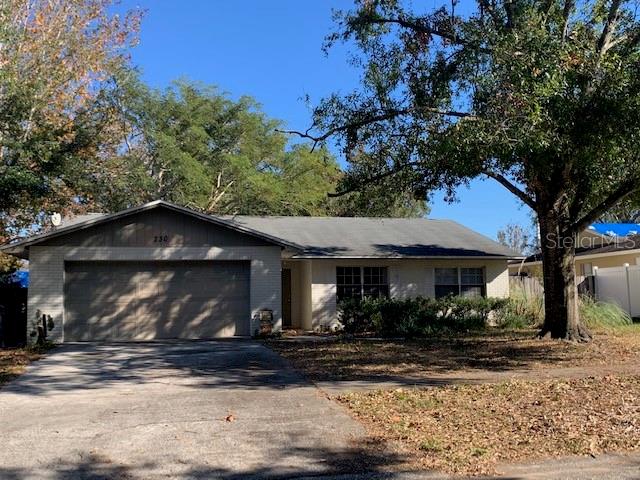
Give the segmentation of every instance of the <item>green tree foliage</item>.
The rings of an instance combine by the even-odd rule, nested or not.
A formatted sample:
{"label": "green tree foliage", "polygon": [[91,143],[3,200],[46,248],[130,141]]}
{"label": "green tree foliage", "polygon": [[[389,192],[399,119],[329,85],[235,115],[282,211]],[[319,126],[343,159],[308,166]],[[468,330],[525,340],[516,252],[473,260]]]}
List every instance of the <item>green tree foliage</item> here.
{"label": "green tree foliage", "polygon": [[[128,62],[124,51],[136,40],[139,14],[134,11],[123,18],[108,14],[111,0],[1,0],[0,5],[0,243],[16,238],[44,218],[46,212],[56,211],[65,212],[83,207],[74,200],[77,194],[75,173],[83,172],[82,163],[99,161],[100,153],[113,139],[116,115],[104,101],[103,89],[110,74]],[[0,261],[0,271],[16,267],[14,260],[3,257]]]}
{"label": "green tree foliage", "polygon": [[129,73],[121,78],[112,100],[127,126],[121,154],[109,159],[110,168],[86,179],[87,198],[108,210],[114,211],[155,199],[163,199],[210,213],[223,214],[284,215],[410,215],[419,212],[406,202],[400,202],[395,199],[376,201],[376,192],[366,196],[352,195],[347,198],[331,199],[327,195],[334,191],[343,174],[334,157],[324,148],[313,150],[305,144],[287,146],[287,136],[277,131],[281,123],[267,117],[252,98],[242,97],[236,101],[221,93],[214,87],[183,80],[163,91],[150,89]]}
{"label": "green tree foliage", "polygon": [[0,218],[3,233],[9,236],[30,223],[44,210],[56,209],[61,210],[72,205],[74,181],[70,173],[76,170],[72,165],[95,157],[115,126],[113,113],[102,100],[104,82],[115,70],[126,64],[125,49],[135,41],[139,16],[133,12],[124,18],[108,15],[110,0],[3,0],[0,5]]}
{"label": "green tree foliage", "polygon": [[575,235],[623,199],[635,194],[640,186],[640,27],[632,0],[479,0],[465,3],[471,10],[457,12],[458,1],[434,10],[416,11],[395,0],[361,0],[353,11],[337,13],[338,31],[328,38],[328,46],[343,39],[356,47],[354,64],[365,67],[360,89],[347,96],[333,95],[317,106],[313,130],[300,134],[320,143],[333,135],[343,148],[351,167],[343,188],[348,191],[393,175],[397,190],[403,188],[421,194],[435,188],[445,188],[452,197],[457,187],[475,177],[486,176],[499,182],[533,210],[539,222],[542,242],[546,316],[541,333],[573,340],[588,340],[591,336],[579,321],[574,265]]}
{"label": "green tree foliage", "polygon": [[603,214],[598,220],[599,221],[607,223],[640,223],[640,199],[632,197],[624,200]]}

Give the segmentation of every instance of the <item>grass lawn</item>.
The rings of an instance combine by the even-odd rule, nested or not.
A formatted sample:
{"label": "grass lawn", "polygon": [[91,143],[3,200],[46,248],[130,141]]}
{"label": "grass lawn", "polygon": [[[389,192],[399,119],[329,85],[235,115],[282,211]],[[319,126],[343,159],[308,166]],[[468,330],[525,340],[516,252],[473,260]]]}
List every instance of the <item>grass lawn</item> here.
{"label": "grass lawn", "polygon": [[28,347],[26,348],[16,348],[0,349],[0,387],[23,373],[28,364],[40,358],[50,347]]}
{"label": "grass lawn", "polygon": [[533,460],[557,456],[578,455],[594,455],[607,452],[640,451],[640,376],[606,376],[570,380],[518,381],[496,384],[453,386],[427,389],[405,389],[348,394],[338,398],[367,428],[373,439],[394,449],[406,460],[403,468],[434,469],[463,474],[494,474],[496,464]]}
{"label": "grass lawn", "polygon": [[269,346],[291,361],[294,366],[305,373],[310,379],[318,381],[345,380],[386,380],[400,377],[411,379],[427,378],[436,375],[471,375],[480,371],[495,372],[547,370],[551,367],[590,367],[640,363],[640,324],[594,332],[594,340],[588,344],[575,344],[561,341],[535,338],[535,330],[507,332],[500,330],[466,336],[442,337],[417,340],[373,340],[367,339],[333,340],[329,339],[304,341],[282,340],[268,342]]}

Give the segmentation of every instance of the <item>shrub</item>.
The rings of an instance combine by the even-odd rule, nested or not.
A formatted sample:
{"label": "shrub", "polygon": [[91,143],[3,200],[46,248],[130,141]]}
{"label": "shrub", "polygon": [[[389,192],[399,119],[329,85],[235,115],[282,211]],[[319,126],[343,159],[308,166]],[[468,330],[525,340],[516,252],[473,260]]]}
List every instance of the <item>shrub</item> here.
{"label": "shrub", "polygon": [[633,322],[629,314],[616,304],[598,301],[594,300],[591,296],[585,295],[580,298],[580,314],[583,322],[590,328],[598,328],[609,329],[624,326],[631,325]]}
{"label": "shrub", "polygon": [[513,313],[505,309],[505,311],[501,311],[497,320],[497,326],[504,329],[518,330],[522,329],[531,328],[537,326],[531,322],[529,317]]}
{"label": "shrub", "polygon": [[511,287],[510,297],[497,313],[497,325],[502,328],[521,329],[519,328],[536,327],[542,325],[544,318],[544,304],[542,295],[529,293],[523,288],[519,286]]}
{"label": "shrub", "polygon": [[338,308],[338,316],[343,328],[346,333],[355,334],[373,332],[373,325],[372,316],[375,305],[370,301],[361,301],[357,299],[350,299],[340,302]]}
{"label": "shrub", "polygon": [[384,336],[395,336],[412,337],[419,336],[423,333],[424,327],[424,323],[427,313],[424,309],[419,299],[391,299],[384,298],[372,301],[364,301],[371,305],[373,326],[377,334]]}
{"label": "shrub", "polygon": [[369,332],[384,336],[420,337],[442,332],[479,330],[485,328],[491,313],[504,307],[508,300],[492,298],[468,298],[451,296],[439,299],[420,297],[413,299],[393,299],[387,298],[343,301],[339,306],[339,317],[346,333],[362,333]]}

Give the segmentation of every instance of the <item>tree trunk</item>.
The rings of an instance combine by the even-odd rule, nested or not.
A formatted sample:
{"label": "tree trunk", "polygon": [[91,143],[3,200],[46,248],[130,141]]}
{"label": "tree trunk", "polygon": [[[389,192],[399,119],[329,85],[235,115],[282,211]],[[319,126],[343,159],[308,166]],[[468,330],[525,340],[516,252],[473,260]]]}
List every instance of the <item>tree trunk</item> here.
{"label": "tree trunk", "polygon": [[543,266],[544,288],[545,318],[543,326],[540,332],[540,336],[583,342],[591,340],[591,335],[580,321],[575,270],[575,235],[569,238],[563,237],[561,233],[560,223],[553,215],[539,216],[541,240],[541,249]]}

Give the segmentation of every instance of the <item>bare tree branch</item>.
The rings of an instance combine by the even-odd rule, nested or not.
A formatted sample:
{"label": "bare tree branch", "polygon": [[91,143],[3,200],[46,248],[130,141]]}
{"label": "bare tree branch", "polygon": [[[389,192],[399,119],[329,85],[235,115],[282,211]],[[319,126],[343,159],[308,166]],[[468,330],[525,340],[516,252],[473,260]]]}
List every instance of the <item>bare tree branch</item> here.
{"label": "bare tree branch", "polygon": [[537,205],[535,199],[520,189],[511,182],[503,175],[489,170],[484,170],[482,173],[489,177],[494,179],[497,181],[527,205],[534,210],[536,209]]}
{"label": "bare tree branch", "polygon": [[562,39],[563,43],[565,41],[568,35],[568,31],[570,18],[573,11],[575,7],[575,0],[565,0],[563,11],[563,20]]}
{"label": "bare tree branch", "polygon": [[275,129],[279,133],[296,135],[313,141],[314,143],[312,150],[316,147],[317,144],[326,140],[331,136],[337,133],[353,130],[357,130],[365,126],[375,123],[414,113],[418,113],[422,112],[431,113],[435,115],[448,116],[473,120],[477,118],[472,114],[466,112],[452,111],[443,111],[435,108],[425,107],[415,107],[412,108],[388,110],[384,112],[366,117],[328,130],[322,134],[318,135],[313,135],[309,132],[315,127],[313,125],[305,131]]}
{"label": "bare tree branch", "polygon": [[393,169],[381,173],[368,178],[359,182],[358,184],[341,191],[333,193],[329,193],[327,197],[333,198],[340,197],[353,192],[361,190],[368,185],[375,183],[383,179],[387,178],[396,174],[408,168],[420,165],[420,162],[415,162],[408,162],[401,165]]}
{"label": "bare tree branch", "polygon": [[597,44],[597,50],[599,58],[603,57],[612,45],[612,39],[619,17],[619,11],[622,0],[612,0],[608,14],[607,20]]}
{"label": "bare tree branch", "polygon": [[635,31],[622,34],[615,38],[610,40],[608,50],[619,45],[626,43],[628,48],[635,48],[640,42],[640,29],[636,29]]}
{"label": "bare tree branch", "polygon": [[479,51],[485,53],[489,53],[490,49],[466,41],[460,38],[454,33],[443,31],[439,29],[430,27],[426,23],[399,18],[385,18],[372,15],[360,16],[350,21],[351,25],[384,24],[393,24],[421,33],[431,36],[437,36],[455,45],[470,47],[475,48]]}
{"label": "bare tree branch", "polygon": [[504,0],[504,6],[506,14],[507,20],[506,28],[510,30],[515,26],[515,0]]}

